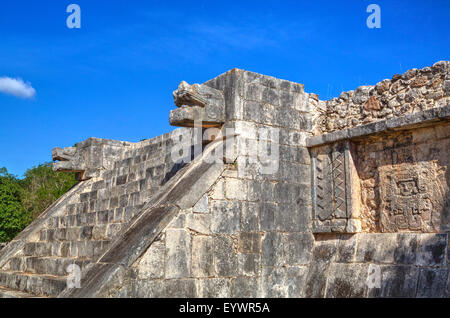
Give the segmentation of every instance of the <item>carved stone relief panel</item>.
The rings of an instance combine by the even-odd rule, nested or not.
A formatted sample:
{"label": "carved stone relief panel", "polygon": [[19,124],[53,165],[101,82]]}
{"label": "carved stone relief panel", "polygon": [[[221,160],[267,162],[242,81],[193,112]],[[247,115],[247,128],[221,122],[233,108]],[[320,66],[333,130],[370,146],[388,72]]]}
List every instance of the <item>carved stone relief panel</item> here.
{"label": "carved stone relief panel", "polygon": [[361,195],[360,200],[361,219],[363,232],[416,232],[429,233],[450,231],[450,172],[449,168],[450,160],[450,124],[445,124],[433,127],[421,128],[403,131],[393,132],[360,140],[355,143],[358,175],[360,180]]}
{"label": "carved stone relief panel", "polygon": [[395,166],[383,166],[379,168],[380,178],[381,206],[380,210],[381,232],[388,232],[412,231],[431,232],[439,231],[440,219],[440,212],[443,208],[442,201],[439,194],[438,184],[436,178],[436,168],[435,164],[428,163],[427,165],[403,163]]}
{"label": "carved stone relief panel", "polygon": [[314,233],[333,232],[347,233],[364,232],[413,232],[430,233],[450,231],[450,123],[445,123],[431,127],[419,127],[414,129],[399,131],[388,131],[384,133],[362,138],[317,146],[310,149],[312,166],[312,199],[313,204],[312,227]]}
{"label": "carved stone relief panel", "polygon": [[353,161],[350,149],[350,142],[346,141],[330,145],[326,145],[315,148],[311,150],[312,161],[313,203],[313,232],[317,233],[330,232],[352,233],[360,231],[359,221],[352,217],[352,179]]}

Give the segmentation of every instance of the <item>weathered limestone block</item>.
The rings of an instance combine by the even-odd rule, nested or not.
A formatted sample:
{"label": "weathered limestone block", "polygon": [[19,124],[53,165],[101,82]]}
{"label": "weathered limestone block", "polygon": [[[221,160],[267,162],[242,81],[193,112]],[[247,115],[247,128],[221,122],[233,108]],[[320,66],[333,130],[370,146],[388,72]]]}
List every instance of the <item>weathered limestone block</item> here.
{"label": "weathered limestone block", "polygon": [[246,232],[250,232],[259,231],[259,221],[260,209],[260,205],[259,203],[251,202],[243,202],[242,205],[240,224],[240,230]]}
{"label": "weathered limestone block", "polygon": [[369,297],[406,297],[410,298],[416,296],[419,271],[416,267],[412,266],[394,266],[390,265],[388,266],[381,266],[381,288],[374,288],[369,291]]}
{"label": "weathered limestone block", "polygon": [[205,195],[194,205],[193,210],[193,212],[198,213],[209,213],[209,200],[207,195]]}
{"label": "weathered limestone block", "polygon": [[397,247],[394,253],[394,260],[396,264],[411,265],[416,263],[417,250],[418,242],[418,234],[410,233],[399,233],[397,237]]}
{"label": "weathered limestone block", "polygon": [[326,297],[331,298],[360,298],[366,296],[366,282],[368,271],[368,264],[336,264],[331,264],[330,272],[331,274],[328,278],[327,282]]}
{"label": "weathered limestone block", "polygon": [[375,96],[371,96],[368,101],[364,104],[364,108],[367,110],[380,110],[381,108],[381,107],[378,101]]}
{"label": "weathered limestone block", "polygon": [[239,230],[240,225],[240,221],[241,203],[234,201],[212,201],[212,217],[211,230],[215,233],[232,234],[236,234]]}
{"label": "weathered limestone block", "polygon": [[263,267],[260,288],[261,297],[276,298],[282,298],[291,297],[289,298],[303,297],[303,291],[308,271],[306,267]]}
{"label": "weathered limestone block", "polygon": [[186,214],[186,218],[185,227],[190,230],[200,234],[210,234],[211,232],[211,223],[212,217],[210,214],[206,214],[188,213],[190,214]]}
{"label": "weathered limestone block", "polygon": [[358,87],[355,93],[353,98],[353,102],[357,104],[361,104],[365,102],[369,99],[369,93],[373,88],[373,86],[362,86]]}
{"label": "weathered limestone block", "polygon": [[229,279],[219,278],[211,278],[207,279],[199,279],[199,297],[208,298],[225,298],[230,297],[230,287],[231,283]]}
{"label": "weathered limestone block", "polygon": [[261,235],[258,233],[240,232],[238,236],[238,249],[240,253],[249,254],[256,253],[260,253],[261,251]]}
{"label": "weathered limestone block", "polygon": [[163,297],[170,298],[194,298],[199,296],[197,288],[196,280],[192,279],[172,279],[163,281],[164,291]]}
{"label": "weathered limestone block", "polygon": [[444,266],[446,262],[445,255],[448,237],[448,234],[421,234],[419,236],[417,257],[416,264],[423,266]]}
{"label": "weathered limestone block", "polygon": [[236,200],[244,200],[247,198],[247,194],[245,190],[246,186],[246,185],[245,181],[239,179],[231,178],[225,178],[225,196],[227,199]]}
{"label": "weathered limestone block", "polygon": [[259,285],[260,281],[258,278],[250,277],[237,277],[231,280],[231,298],[255,298],[259,297]]}
{"label": "weathered limestone block", "polygon": [[446,285],[449,275],[449,268],[442,269],[434,268],[422,268],[420,271],[416,297],[423,298],[434,298],[449,297],[446,294]]}
{"label": "weathered limestone block", "polygon": [[358,236],[359,235],[343,234],[339,237],[338,251],[337,249],[336,262],[339,263],[350,263],[355,262],[357,248]]}
{"label": "weathered limestone block", "polygon": [[358,246],[356,256],[356,262],[370,262],[388,264],[394,264],[394,254],[397,243],[397,235],[389,233],[362,233],[358,235]]}
{"label": "weathered limestone block", "polygon": [[319,297],[325,297],[327,280],[330,274],[330,267],[335,259],[338,246],[338,238],[335,236],[328,237],[329,235],[317,239],[314,245],[311,258],[312,261],[308,270],[303,293],[304,297],[312,298]]}
{"label": "weathered limestone block", "polygon": [[309,233],[291,233],[287,234],[284,234],[282,239],[283,253],[281,261],[282,265],[295,266],[304,265],[308,265],[311,259],[311,255],[313,246],[313,236]]}
{"label": "weathered limestone block", "polygon": [[443,82],[443,89],[446,96],[449,96],[450,94],[450,80],[447,80]]}
{"label": "weathered limestone block", "polygon": [[282,241],[283,237],[281,233],[277,232],[266,232],[263,238],[262,243],[262,266],[281,266],[282,263],[283,249],[276,247],[282,246]]}
{"label": "weathered limestone block", "polygon": [[191,262],[192,270],[192,277],[211,277],[215,275],[214,260],[214,254],[210,252],[214,250],[214,239],[210,236],[193,236],[192,241],[192,258]]}
{"label": "weathered limestone block", "polygon": [[211,191],[210,196],[211,200],[224,200],[225,198],[225,185],[224,178],[220,178],[215,184],[212,188]]}
{"label": "weathered limestone block", "polygon": [[260,275],[261,265],[260,267],[261,261],[261,255],[259,254],[238,254],[238,275],[241,276],[258,276]]}
{"label": "weathered limestone block", "polygon": [[163,242],[159,241],[160,242],[154,242],[142,257],[136,265],[138,274],[137,276],[139,280],[156,279],[160,278],[164,278],[165,260],[165,247]]}
{"label": "weathered limestone block", "polygon": [[164,280],[132,280],[129,288],[133,291],[130,297],[143,298],[162,298],[167,296],[164,293]]}
{"label": "weathered limestone block", "polygon": [[191,268],[191,257],[190,253],[191,237],[189,233],[185,230],[181,229],[167,229],[166,234],[166,251],[167,257],[165,267],[165,272],[166,278],[181,278],[190,276]]}
{"label": "weathered limestone block", "polygon": [[237,275],[237,255],[235,249],[233,245],[233,239],[228,236],[220,235],[222,236],[215,236],[214,241],[215,271],[219,277],[231,277]]}
{"label": "weathered limestone block", "polygon": [[182,81],[177,90],[173,93],[175,104],[179,108],[171,111],[170,116],[170,124],[176,126],[193,127],[196,121],[201,123],[202,127],[217,127],[222,125],[225,121],[225,102],[223,92],[203,84],[204,85],[197,84],[191,85]]}

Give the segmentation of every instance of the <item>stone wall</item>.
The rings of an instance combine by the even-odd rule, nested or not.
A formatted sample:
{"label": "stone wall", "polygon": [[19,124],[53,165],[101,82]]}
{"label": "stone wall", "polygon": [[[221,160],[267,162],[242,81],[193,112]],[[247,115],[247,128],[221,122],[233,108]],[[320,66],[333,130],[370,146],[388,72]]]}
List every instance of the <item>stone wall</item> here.
{"label": "stone wall", "polygon": [[317,111],[320,115],[315,122],[315,132],[318,134],[331,132],[373,122],[382,119],[397,117],[432,108],[445,106],[450,99],[450,62],[446,61],[436,62],[432,67],[426,67],[422,69],[410,69],[402,75],[394,75],[391,80],[387,79],[380,82],[373,86],[362,86],[353,91],[344,92],[338,97],[325,102],[321,102],[321,108],[317,106]]}
{"label": "stone wall", "polygon": [[337,235],[333,234],[316,236],[311,262],[302,296],[309,297],[450,297],[448,274],[448,261],[446,257],[448,250],[448,234],[389,234],[385,233],[369,234],[364,233],[355,235],[343,234]]}

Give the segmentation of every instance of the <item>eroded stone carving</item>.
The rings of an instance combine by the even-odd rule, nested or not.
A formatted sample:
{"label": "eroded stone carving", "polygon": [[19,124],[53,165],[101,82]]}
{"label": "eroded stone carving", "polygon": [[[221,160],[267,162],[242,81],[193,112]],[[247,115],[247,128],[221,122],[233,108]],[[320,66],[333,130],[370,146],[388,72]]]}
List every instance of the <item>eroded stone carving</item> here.
{"label": "eroded stone carving", "polygon": [[435,169],[434,165],[421,166],[418,164],[409,164],[405,163],[394,167],[386,166],[380,168],[381,213],[381,231],[386,232],[413,231],[430,232],[438,231],[440,223],[440,212],[443,208],[442,201],[435,197],[438,189],[435,178]]}
{"label": "eroded stone carving", "polygon": [[53,170],[60,172],[75,172],[77,180],[85,180],[96,176],[99,171],[107,169],[112,169],[115,160],[119,159],[123,151],[126,147],[131,145],[131,143],[95,138],[89,138],[73,147],[59,148],[54,148],[52,152],[52,157],[53,161],[58,161],[53,163]]}
{"label": "eroded stone carving", "polygon": [[180,84],[177,90],[173,92],[173,95],[175,104],[178,108],[170,112],[170,124],[174,126],[193,127],[196,121],[201,122],[201,126],[206,128],[213,127],[217,127],[221,125],[225,122],[225,104],[223,92],[205,85],[196,84],[190,85],[183,81]]}
{"label": "eroded stone carving", "polygon": [[332,145],[323,146],[312,150],[313,182],[314,187],[313,196],[313,232],[319,233],[324,232],[344,232],[351,233],[360,231],[359,220],[353,219],[352,214],[352,174],[350,146],[350,142],[343,142]]}
{"label": "eroded stone carving", "polygon": [[392,131],[359,139],[356,143],[356,152],[358,175],[360,179],[361,193],[361,214],[362,228],[364,232],[421,232],[426,233],[444,231],[449,229],[449,218],[450,194],[449,190],[450,176],[448,168],[450,157],[449,124],[445,122],[439,123],[429,123],[428,126],[414,127],[406,130]]}
{"label": "eroded stone carving", "polygon": [[58,161],[53,163],[53,170],[60,172],[76,172],[76,180],[83,180],[83,175],[86,168],[86,163],[83,157],[78,152],[76,147],[68,147],[64,148],[54,148],[52,152],[52,157],[53,161]]}

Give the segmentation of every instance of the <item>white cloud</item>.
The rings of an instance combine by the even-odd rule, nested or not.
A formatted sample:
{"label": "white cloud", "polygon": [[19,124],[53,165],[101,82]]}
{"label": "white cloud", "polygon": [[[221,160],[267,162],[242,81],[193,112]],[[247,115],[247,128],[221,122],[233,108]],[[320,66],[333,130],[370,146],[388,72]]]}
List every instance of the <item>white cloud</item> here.
{"label": "white cloud", "polygon": [[31,98],[35,96],[36,92],[29,82],[25,83],[21,78],[16,79],[7,77],[0,77],[0,93],[12,95],[22,98]]}

